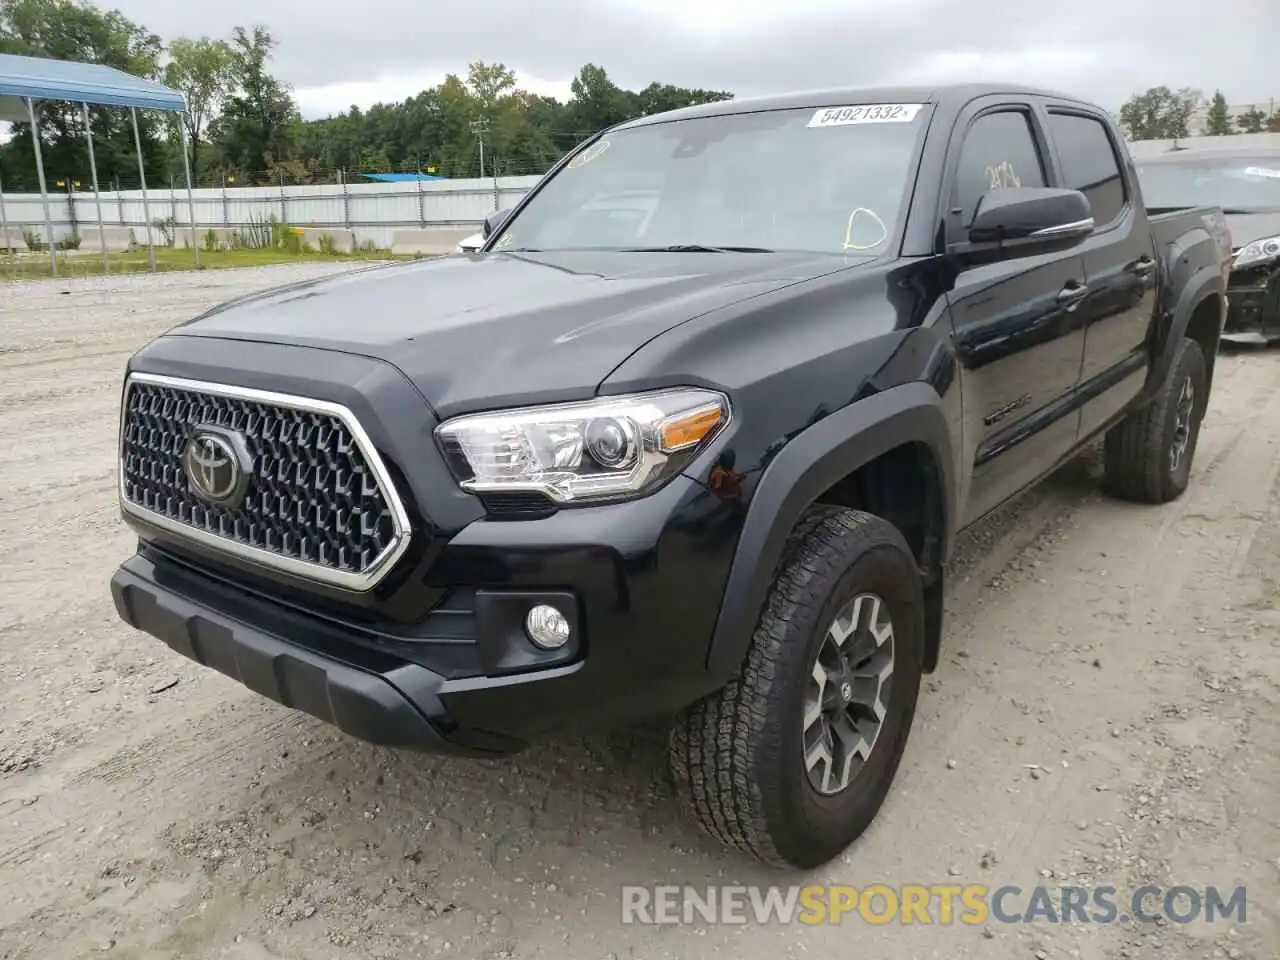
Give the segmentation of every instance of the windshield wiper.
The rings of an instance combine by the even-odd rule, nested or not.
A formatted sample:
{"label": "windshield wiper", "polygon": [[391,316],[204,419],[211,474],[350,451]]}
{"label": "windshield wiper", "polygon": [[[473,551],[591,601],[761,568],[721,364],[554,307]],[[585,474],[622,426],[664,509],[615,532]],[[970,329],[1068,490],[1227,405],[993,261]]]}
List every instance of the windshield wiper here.
{"label": "windshield wiper", "polygon": [[749,246],[713,246],[696,244],[677,244],[665,246],[647,247],[623,248],[623,252],[708,252],[712,253],[735,252],[758,253],[770,253],[775,252],[768,248]]}

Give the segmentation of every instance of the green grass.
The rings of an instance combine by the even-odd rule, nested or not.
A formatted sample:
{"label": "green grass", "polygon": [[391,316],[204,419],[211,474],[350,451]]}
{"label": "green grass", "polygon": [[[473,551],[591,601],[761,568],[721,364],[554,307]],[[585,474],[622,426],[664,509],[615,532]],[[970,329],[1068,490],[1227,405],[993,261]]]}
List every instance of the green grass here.
{"label": "green grass", "polygon": [[[413,258],[394,257],[387,251],[357,251],[349,254],[316,252],[294,252],[284,249],[247,249],[208,251],[201,249],[199,269],[218,269],[304,262],[367,261]],[[0,251],[0,281],[52,279],[48,251],[38,253],[22,253],[11,257]],[[103,275],[103,264],[101,254],[58,251],[58,278]],[[156,247],[156,272],[164,272],[196,269],[193,251],[185,248]],[[148,250],[107,254],[109,274],[146,273],[149,269]]]}

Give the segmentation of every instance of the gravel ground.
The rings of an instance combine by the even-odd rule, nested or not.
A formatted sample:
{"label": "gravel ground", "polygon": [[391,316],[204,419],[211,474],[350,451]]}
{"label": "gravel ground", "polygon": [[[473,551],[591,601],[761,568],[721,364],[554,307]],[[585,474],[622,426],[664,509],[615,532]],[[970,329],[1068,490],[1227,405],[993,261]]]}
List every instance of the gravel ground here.
{"label": "gravel ground", "polygon": [[117,515],[113,471],[120,375],[127,356],[149,338],[212,303],[260,287],[343,268],[312,265],[0,286],[0,553],[0,957],[49,959],[95,955],[155,958],[503,957],[584,960],[713,957],[762,960],[830,953],[881,958],[1280,958],[1280,611],[1280,356],[1266,351],[1223,355],[1188,495],[1163,509],[1112,502],[1096,492],[1096,458],[1085,457],[963,538],[950,583],[945,660],[928,683],[900,777],[876,824],[846,856],[810,879],[841,884],[1111,884],[1124,893],[1142,884],[1247,887],[1246,923],[901,925],[623,926],[619,918],[623,884],[791,883],[705,841],[677,807],[665,778],[661,732],[622,731],[583,741],[545,743],[508,762],[476,762],[396,753],[347,739],[321,723],[263,700],[118,622],[106,581],[134,544]]}

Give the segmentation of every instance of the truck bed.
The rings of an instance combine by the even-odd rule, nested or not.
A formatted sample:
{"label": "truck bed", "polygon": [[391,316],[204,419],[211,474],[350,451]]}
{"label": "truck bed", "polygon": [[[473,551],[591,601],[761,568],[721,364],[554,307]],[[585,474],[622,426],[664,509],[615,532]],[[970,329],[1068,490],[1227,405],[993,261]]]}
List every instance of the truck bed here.
{"label": "truck bed", "polygon": [[1152,231],[1159,245],[1163,246],[1189,230],[1199,227],[1211,230],[1212,222],[1216,220],[1225,228],[1225,224],[1221,208],[1214,206],[1163,207],[1148,207],[1147,212]]}
{"label": "truck bed", "polygon": [[1184,252],[1193,250],[1201,244],[1216,245],[1220,252],[1205,251],[1210,257],[1223,264],[1225,270],[1229,269],[1232,247],[1231,234],[1221,207],[1209,205],[1180,207],[1147,207],[1147,213],[1151,231],[1156,243],[1156,249],[1163,257],[1171,244],[1177,244]]}

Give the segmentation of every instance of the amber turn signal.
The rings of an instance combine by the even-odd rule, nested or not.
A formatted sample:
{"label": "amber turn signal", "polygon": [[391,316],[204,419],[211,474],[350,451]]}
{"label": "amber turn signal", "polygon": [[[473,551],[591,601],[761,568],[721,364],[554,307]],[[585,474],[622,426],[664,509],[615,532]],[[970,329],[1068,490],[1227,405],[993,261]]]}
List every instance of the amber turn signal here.
{"label": "amber turn signal", "polygon": [[709,435],[723,420],[724,412],[720,404],[699,408],[673,417],[663,422],[659,427],[660,449],[665,453],[671,453],[697,444]]}

